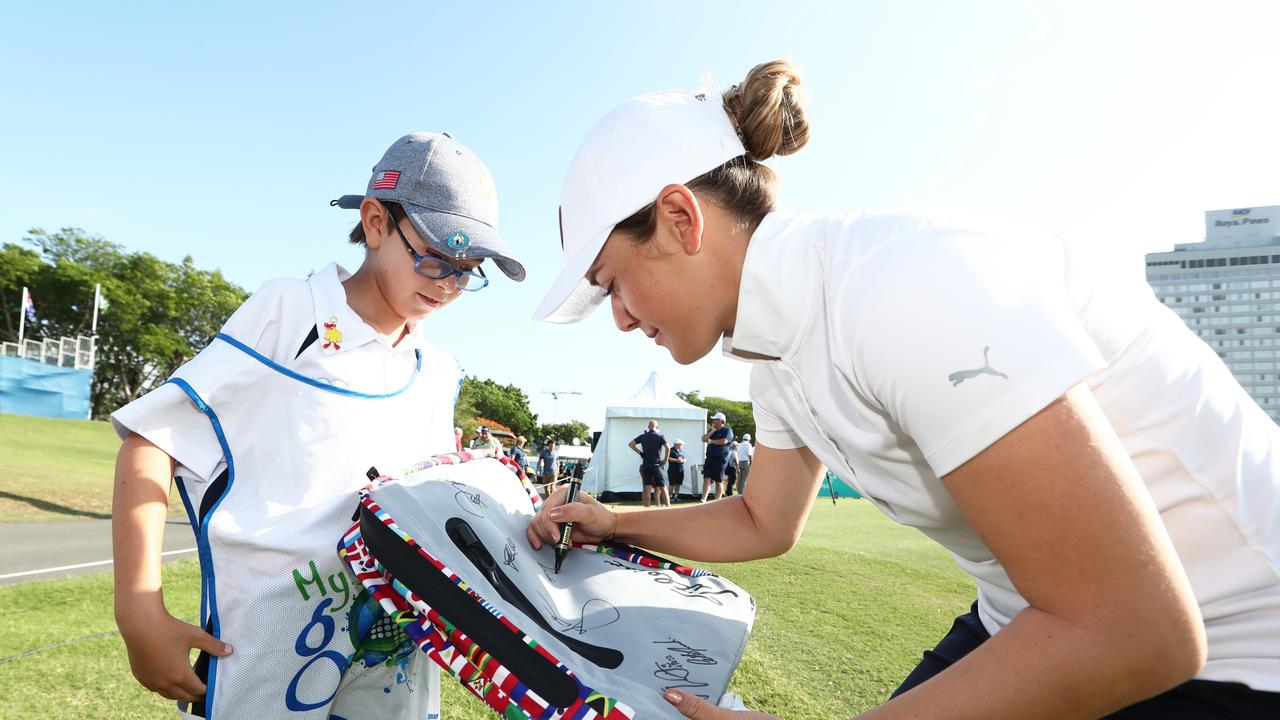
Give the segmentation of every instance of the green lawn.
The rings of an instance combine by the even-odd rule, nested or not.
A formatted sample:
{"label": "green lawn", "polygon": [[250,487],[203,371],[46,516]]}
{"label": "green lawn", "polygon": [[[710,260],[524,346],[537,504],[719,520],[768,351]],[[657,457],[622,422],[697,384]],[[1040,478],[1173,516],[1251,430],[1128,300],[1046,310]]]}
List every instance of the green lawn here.
{"label": "green lawn", "polygon": [[[915,663],[922,649],[932,646],[973,599],[973,587],[942,550],[913,531],[893,525],[864,501],[842,500],[837,508],[824,498],[818,502],[799,546],[781,558],[744,564],[709,566],[750,591],[759,603],[754,634],[731,687],[751,706],[791,718],[846,717],[881,702]],[[0,715],[6,718],[90,717],[171,718],[170,704],[140,688],[131,678],[122,642],[114,630],[109,573],[79,578],[0,587]],[[0,414],[0,522],[109,517],[114,459],[119,443],[108,423],[56,420]],[[165,565],[166,598],[174,615],[192,619],[197,613],[199,578],[194,560]],[[485,708],[459,688],[446,684],[445,707],[447,720],[492,718]],[[176,498],[170,511],[181,511]]]}
{"label": "green lawn", "polygon": [[[816,506],[801,544],[782,558],[743,564],[709,566],[749,590],[759,603],[755,631],[731,687],[751,706],[790,718],[846,718],[883,700],[915,663],[922,649],[932,646],[973,599],[973,587],[941,550],[915,532],[894,525],[863,501],[842,500],[836,508],[824,500]],[[0,693],[6,718],[90,717],[171,718],[168,704],[137,686],[130,675],[123,645],[113,626],[110,575],[0,587]],[[166,597],[174,614],[190,618],[197,613],[199,575],[193,560],[166,565]],[[446,685],[445,710],[447,720],[493,718],[483,706],[456,686]]]}
{"label": "green lawn", "polygon": [[[115,456],[120,442],[109,423],[51,419],[3,414],[0,418],[0,522],[28,522],[93,518],[110,517]],[[169,512],[182,513],[180,501],[174,492]]]}

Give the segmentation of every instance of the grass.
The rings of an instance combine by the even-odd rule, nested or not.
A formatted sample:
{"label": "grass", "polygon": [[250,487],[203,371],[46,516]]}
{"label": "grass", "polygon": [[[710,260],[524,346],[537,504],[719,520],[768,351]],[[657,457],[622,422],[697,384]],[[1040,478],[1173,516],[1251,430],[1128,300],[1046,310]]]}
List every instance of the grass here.
{"label": "grass", "polygon": [[[784,557],[750,563],[710,566],[753,593],[759,606],[754,633],[730,689],[742,694],[748,706],[792,718],[846,717],[881,703],[918,659],[922,649],[933,645],[974,598],[973,586],[940,549],[915,532],[892,524],[863,501],[842,500],[836,508],[824,499],[816,507],[800,544]],[[89,717],[172,718],[171,705],[141,688],[132,679],[122,641],[113,631],[111,576],[104,575],[0,587],[0,692],[6,718]],[[174,615],[191,619],[197,612],[199,577],[194,560],[165,565],[166,598]],[[478,720],[495,717],[457,685],[445,684],[444,709],[447,720]]]}
{"label": "grass", "polygon": [[[33,522],[99,518],[110,518],[115,456],[121,443],[108,422],[51,419],[0,414],[0,522]],[[177,494],[172,493],[170,513],[181,513],[182,509]]]}
{"label": "grass", "polygon": [[[753,594],[759,607],[754,633],[731,686],[752,707],[790,718],[846,717],[881,703],[918,660],[922,650],[933,645],[974,598],[973,585],[951,562],[945,552],[914,531],[894,525],[863,501],[841,500],[838,507],[821,498],[797,547],[781,558],[742,564],[703,565],[732,579]],[[172,718],[172,705],[140,687],[132,678],[122,641],[113,629],[111,576],[101,575],[0,587],[0,715],[6,718],[89,717]],[[119,443],[109,424],[0,415],[0,523],[109,517],[114,459]],[[199,572],[194,560],[165,565],[165,594],[172,614],[189,619],[197,615]],[[480,720],[494,717],[457,685],[445,684],[444,707],[447,720]],[[170,511],[181,511],[176,495]]]}

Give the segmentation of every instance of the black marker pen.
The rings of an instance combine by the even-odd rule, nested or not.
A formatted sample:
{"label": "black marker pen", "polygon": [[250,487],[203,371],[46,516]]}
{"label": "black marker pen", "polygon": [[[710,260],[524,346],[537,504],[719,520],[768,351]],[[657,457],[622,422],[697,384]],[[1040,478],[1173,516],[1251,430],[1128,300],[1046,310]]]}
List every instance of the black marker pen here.
{"label": "black marker pen", "polygon": [[[560,573],[563,559],[572,545],[571,538],[573,526],[573,522],[566,522],[561,525],[561,537],[555,548],[555,574]],[[564,505],[575,503],[581,486],[581,480],[576,477],[571,477]]]}

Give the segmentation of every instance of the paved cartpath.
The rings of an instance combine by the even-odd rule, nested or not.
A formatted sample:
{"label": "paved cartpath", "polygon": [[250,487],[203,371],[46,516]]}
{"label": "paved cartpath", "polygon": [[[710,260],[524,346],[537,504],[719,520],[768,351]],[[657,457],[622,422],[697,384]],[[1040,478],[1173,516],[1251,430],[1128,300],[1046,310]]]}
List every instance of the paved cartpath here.
{"label": "paved cartpath", "polygon": [[[0,585],[39,580],[54,579],[95,572],[109,572],[112,568],[111,532],[110,521],[94,519],[37,523],[0,523],[0,546],[6,549],[0,556]],[[163,546],[166,560],[195,557],[195,552],[180,552],[195,547],[194,537],[187,521],[179,516],[170,516],[167,521]],[[36,572],[50,569],[57,569],[50,572]]]}

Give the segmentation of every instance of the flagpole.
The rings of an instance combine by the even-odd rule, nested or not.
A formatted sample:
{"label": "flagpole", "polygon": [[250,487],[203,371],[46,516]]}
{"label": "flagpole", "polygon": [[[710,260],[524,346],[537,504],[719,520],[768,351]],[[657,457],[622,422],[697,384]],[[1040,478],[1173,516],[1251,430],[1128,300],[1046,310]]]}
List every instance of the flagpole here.
{"label": "flagpole", "polygon": [[24,285],[22,292],[20,303],[20,321],[18,337],[19,357],[23,357],[23,343],[25,327],[25,320],[27,304],[29,295],[28,288]]}
{"label": "flagpole", "polygon": [[91,336],[96,336],[96,328],[98,320],[99,307],[101,295],[100,290],[101,285],[99,283],[95,285],[95,292],[91,330]]}

